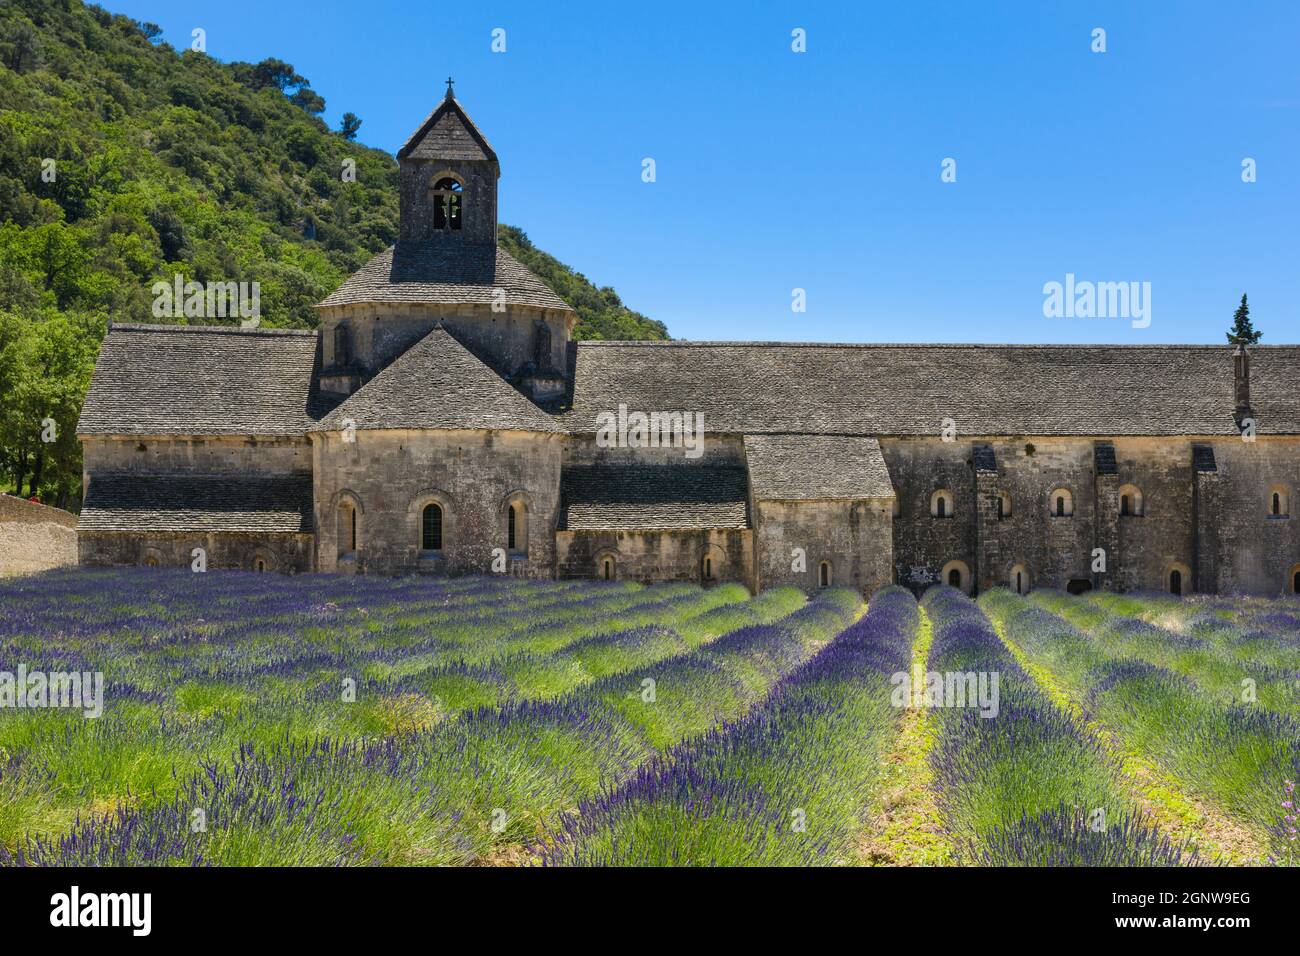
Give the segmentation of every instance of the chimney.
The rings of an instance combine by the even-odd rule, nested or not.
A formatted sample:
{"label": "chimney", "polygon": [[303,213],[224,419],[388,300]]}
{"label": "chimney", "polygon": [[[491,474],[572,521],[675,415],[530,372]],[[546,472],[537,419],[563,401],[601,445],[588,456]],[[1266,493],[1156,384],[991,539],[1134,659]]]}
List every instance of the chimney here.
{"label": "chimney", "polygon": [[1250,404],[1250,356],[1244,344],[1238,344],[1234,357],[1234,380],[1235,416],[1239,429],[1244,419],[1253,417]]}

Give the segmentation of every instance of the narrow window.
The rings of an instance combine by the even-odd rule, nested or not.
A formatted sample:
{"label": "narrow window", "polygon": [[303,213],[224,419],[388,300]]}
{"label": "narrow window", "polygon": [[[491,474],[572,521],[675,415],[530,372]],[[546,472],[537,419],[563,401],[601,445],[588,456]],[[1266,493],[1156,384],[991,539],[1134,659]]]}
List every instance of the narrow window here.
{"label": "narrow window", "polygon": [[421,546],[424,551],[441,551],[443,546],[443,514],[441,506],[434,503],[425,506],[422,513],[422,525]]}
{"label": "narrow window", "polygon": [[349,364],[351,360],[349,335],[348,330],[345,326],[337,326],[334,331],[334,367],[343,367]]}
{"label": "narrow window", "polygon": [[507,526],[507,539],[508,550],[516,550],[516,514],[515,507],[513,504],[508,507]]}
{"label": "narrow window", "polygon": [[824,561],[820,563],[819,576],[820,587],[829,587],[832,581],[832,568],[830,562]]}
{"label": "narrow window", "polygon": [[450,177],[444,177],[435,184],[433,192],[434,226],[435,230],[445,230],[460,231],[462,221],[463,188],[458,181]]}
{"label": "narrow window", "polygon": [[610,557],[605,557],[602,561],[602,578],[607,581],[613,580],[614,570],[614,560]]}
{"label": "narrow window", "polygon": [[713,569],[711,556],[706,555],[703,560],[703,575],[706,580],[711,580],[713,576]]}
{"label": "narrow window", "polygon": [[1016,592],[1019,594],[1024,594],[1023,573],[1018,571],[1016,574]]}
{"label": "narrow window", "polygon": [[945,518],[947,515],[947,503],[946,498],[942,496],[938,498],[936,505],[936,516],[940,518]]}
{"label": "narrow window", "polygon": [[1300,594],[1300,570],[1298,570],[1293,574],[1292,587],[1293,593]]}
{"label": "narrow window", "polygon": [[1178,569],[1174,569],[1170,572],[1169,585],[1169,589],[1172,594],[1177,595],[1182,595],[1182,572]]}
{"label": "narrow window", "polygon": [[1129,495],[1123,495],[1121,498],[1121,504],[1120,513],[1124,516],[1128,516],[1132,514],[1131,499]]}
{"label": "narrow window", "polygon": [[260,573],[266,571],[266,564],[264,559],[260,557],[257,557],[254,562],[254,570]]}
{"label": "narrow window", "polygon": [[1281,498],[1280,493],[1274,492],[1272,495],[1272,513],[1275,517],[1281,515]]}
{"label": "narrow window", "polygon": [[1065,500],[1064,496],[1058,496],[1056,499],[1056,516],[1060,517],[1064,517],[1066,512]]}
{"label": "narrow window", "polygon": [[996,506],[997,518],[999,521],[1004,519],[1004,499],[999,495]]}
{"label": "narrow window", "polygon": [[948,584],[953,587],[960,589],[961,587],[961,573],[958,568],[954,568],[949,571],[948,580]]}
{"label": "narrow window", "polygon": [[337,514],[336,537],[339,557],[349,555],[356,550],[357,534],[357,522],[356,509],[353,503],[345,500],[339,503]]}

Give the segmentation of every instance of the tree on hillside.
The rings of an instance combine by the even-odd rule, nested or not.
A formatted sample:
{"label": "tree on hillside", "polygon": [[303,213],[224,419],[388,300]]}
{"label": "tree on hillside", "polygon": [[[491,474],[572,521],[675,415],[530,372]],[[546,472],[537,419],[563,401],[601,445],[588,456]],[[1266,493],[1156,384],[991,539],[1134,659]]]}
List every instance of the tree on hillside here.
{"label": "tree on hillside", "polygon": [[362,124],[362,120],[351,112],[345,112],[341,120],[340,127],[340,132],[345,140],[354,141]]}
{"label": "tree on hillside", "polygon": [[1247,295],[1243,293],[1240,303],[1234,314],[1234,323],[1232,328],[1227,334],[1228,343],[1235,345],[1253,345],[1258,343],[1262,337],[1262,333],[1254,329],[1250,316],[1247,301]]}
{"label": "tree on hillside", "polygon": [[17,73],[26,73],[35,70],[39,62],[39,50],[36,30],[30,23],[20,22],[10,30],[3,43],[0,43],[0,58],[8,68]]}
{"label": "tree on hillside", "polygon": [[289,98],[295,105],[314,115],[322,113],[325,109],[325,99],[307,86],[302,86]]}
{"label": "tree on hillside", "polygon": [[251,72],[251,85],[254,89],[275,88],[285,93],[308,83],[305,78],[297,74],[292,65],[275,58],[268,58],[253,66]]}

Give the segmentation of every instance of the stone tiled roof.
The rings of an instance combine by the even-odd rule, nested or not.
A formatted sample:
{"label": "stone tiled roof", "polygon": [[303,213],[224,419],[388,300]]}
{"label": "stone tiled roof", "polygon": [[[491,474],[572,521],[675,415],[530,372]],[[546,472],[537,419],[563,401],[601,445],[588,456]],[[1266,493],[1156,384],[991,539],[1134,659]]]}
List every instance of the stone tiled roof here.
{"label": "stone tiled roof", "polygon": [[79,531],[310,533],[313,527],[312,508],[313,495],[311,475],[270,476],[236,475],[227,476],[101,475],[92,475],[80,515]]}
{"label": "stone tiled roof", "polygon": [[563,431],[555,420],[522,395],[467,350],[444,328],[439,325],[320,421],[311,431],[339,431],[350,421],[359,429],[490,429],[553,432]]}
{"label": "stone tiled roof", "polygon": [[467,161],[497,161],[497,156],[485,137],[454,97],[447,97],[431,112],[397,153],[398,159],[439,159]]}
{"label": "stone tiled roof", "polygon": [[311,382],[317,347],[315,332],[187,326],[112,325],[104,339],[78,426],[78,434],[165,435],[171,434],[280,436],[302,434],[327,408],[327,398],[313,392]]}
{"label": "stone tiled roof", "polygon": [[580,531],[622,530],[653,531],[677,531],[711,529],[740,529],[749,527],[745,468],[734,466],[672,465],[587,465],[566,467],[562,473],[559,530]]}
{"label": "stone tiled roof", "polygon": [[[594,433],[598,414],[626,403],[630,409],[703,411],[708,431],[745,434],[796,433],[894,436],[939,435],[945,416],[955,420],[959,435],[974,437],[998,435],[1236,435],[1232,348],[1224,346],[826,345],[795,343],[587,342],[577,345],[572,411],[564,418],[574,432]],[[1300,434],[1300,346],[1258,346],[1252,349],[1251,404],[1261,434]]]}
{"label": "stone tiled roof", "polygon": [[746,435],[744,441],[751,485],[755,500],[807,500],[887,498],[895,494],[877,439],[870,438],[817,435]]}
{"label": "stone tiled roof", "polygon": [[465,243],[400,242],[380,253],[354,273],[334,292],[319,304],[318,308],[366,302],[492,305],[498,289],[504,291],[504,304],[508,307],[521,305],[572,311],[566,303],[521,263],[503,249],[489,245]]}

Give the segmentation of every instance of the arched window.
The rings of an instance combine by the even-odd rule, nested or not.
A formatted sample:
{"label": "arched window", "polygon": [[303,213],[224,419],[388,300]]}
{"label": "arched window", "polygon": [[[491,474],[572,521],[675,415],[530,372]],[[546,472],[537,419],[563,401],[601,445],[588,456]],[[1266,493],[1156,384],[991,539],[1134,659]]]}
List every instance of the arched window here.
{"label": "arched window", "polygon": [[1012,590],[1016,593],[1022,595],[1028,593],[1030,587],[1029,576],[1026,567],[1022,564],[1018,564],[1012,568],[1009,578],[1009,583]]}
{"label": "arched window", "polygon": [[1119,489],[1120,503],[1120,516],[1141,516],[1144,512],[1143,496],[1139,488],[1131,484],[1126,484]]}
{"label": "arched window", "polygon": [[348,499],[343,499],[338,505],[336,529],[338,554],[340,558],[354,555],[358,546],[358,515],[355,503]]}
{"label": "arched window", "polygon": [[1001,492],[997,494],[996,503],[996,512],[998,520],[1004,520],[1010,518],[1012,514],[1011,498],[1009,494],[1005,492]]}
{"label": "arched window", "polygon": [[970,593],[971,583],[971,577],[969,568],[963,561],[956,560],[946,563],[940,572],[939,582],[954,587],[966,593]]}
{"label": "arched window", "polygon": [[603,580],[610,581],[614,580],[616,568],[615,559],[609,555],[605,555],[600,560],[600,575]]}
{"label": "arched window", "polygon": [[706,554],[703,558],[702,565],[702,575],[705,580],[713,580],[714,573],[713,560],[711,555]]}
{"label": "arched window", "polygon": [[1289,488],[1281,484],[1274,484],[1270,490],[1269,497],[1269,515],[1275,517],[1289,516]]}
{"label": "arched window", "polygon": [[1068,517],[1073,515],[1073,502],[1072,493],[1067,489],[1060,488],[1052,491],[1049,497],[1049,511],[1052,517]]}
{"label": "arched window", "polygon": [[1300,564],[1293,566],[1288,575],[1289,593],[1300,595]]}
{"label": "arched window", "polygon": [[439,230],[460,231],[463,215],[463,188],[460,182],[451,177],[441,177],[434,185],[432,192],[434,215],[434,229]]}
{"label": "arched window", "polygon": [[254,558],[253,565],[253,571],[261,573],[267,570],[266,562],[264,558],[260,556]]}
{"label": "arched window", "polygon": [[819,583],[822,588],[829,587],[833,581],[833,569],[830,561],[821,561],[819,569]]}
{"label": "arched window", "polygon": [[950,518],[953,514],[953,497],[950,491],[942,489],[933,493],[931,500],[931,513],[934,518]]}
{"label": "arched window", "polygon": [[443,510],[440,504],[431,503],[422,508],[421,529],[421,549],[425,551],[441,551],[443,547]]}
{"label": "arched window", "polygon": [[528,550],[528,501],[526,493],[520,491],[513,494],[506,500],[503,518],[507,551],[514,554],[525,554]]}
{"label": "arched window", "polygon": [[1169,593],[1180,596],[1188,593],[1191,587],[1191,572],[1187,565],[1181,562],[1175,562],[1167,567],[1166,576],[1167,589]]}

